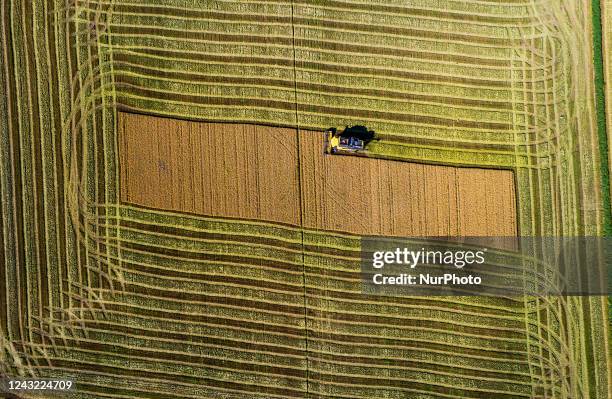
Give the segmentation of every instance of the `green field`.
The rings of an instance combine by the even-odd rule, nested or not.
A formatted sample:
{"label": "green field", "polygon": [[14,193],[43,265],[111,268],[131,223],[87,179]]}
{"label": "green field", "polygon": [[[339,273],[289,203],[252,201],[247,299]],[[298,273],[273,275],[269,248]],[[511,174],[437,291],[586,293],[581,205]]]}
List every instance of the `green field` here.
{"label": "green field", "polygon": [[516,181],[519,235],[601,236],[611,231],[602,61],[598,4],[579,0],[542,2],[514,1],[216,1],[158,0],[103,1],[11,0],[0,3],[0,226],[0,374],[15,376],[76,378],[79,388],[63,398],[504,398],[604,399],[609,397],[608,298],[378,297],[361,292],[358,236],[277,224],[165,212],[119,203],[118,110],[200,121],[241,122],[315,130],[362,123],[376,130],[381,139],[370,146],[370,156],[393,160],[514,170]]}

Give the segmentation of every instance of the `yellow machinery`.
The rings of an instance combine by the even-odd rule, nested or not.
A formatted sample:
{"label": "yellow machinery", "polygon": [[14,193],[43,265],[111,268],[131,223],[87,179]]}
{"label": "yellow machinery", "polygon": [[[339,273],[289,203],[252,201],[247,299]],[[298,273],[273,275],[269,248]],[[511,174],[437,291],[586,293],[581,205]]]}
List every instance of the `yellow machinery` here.
{"label": "yellow machinery", "polygon": [[367,144],[374,139],[375,132],[367,129],[365,126],[358,125],[351,127],[347,126],[342,132],[338,132],[336,128],[331,128],[325,131],[325,152],[329,154],[358,154],[365,153]]}

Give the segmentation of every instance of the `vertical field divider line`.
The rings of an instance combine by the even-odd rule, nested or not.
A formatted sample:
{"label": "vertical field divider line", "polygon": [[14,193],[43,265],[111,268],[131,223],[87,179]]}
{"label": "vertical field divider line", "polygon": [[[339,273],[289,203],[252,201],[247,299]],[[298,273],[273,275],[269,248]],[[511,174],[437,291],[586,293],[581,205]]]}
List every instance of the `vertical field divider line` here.
{"label": "vertical field divider line", "polygon": [[301,250],[303,277],[303,295],[304,317],[305,350],[306,368],[306,398],[309,394],[309,358],[308,335],[308,308],[307,299],[306,276],[304,228],[304,220],[303,216],[304,210],[304,193],[302,187],[301,149],[300,132],[299,113],[298,96],[296,46],[295,39],[294,6],[294,0],[291,0],[290,6],[291,14],[291,31],[292,37],[293,67],[294,92],[295,112],[296,146],[297,144],[297,170],[298,176],[297,180],[300,203],[299,216],[301,244],[302,252]]}

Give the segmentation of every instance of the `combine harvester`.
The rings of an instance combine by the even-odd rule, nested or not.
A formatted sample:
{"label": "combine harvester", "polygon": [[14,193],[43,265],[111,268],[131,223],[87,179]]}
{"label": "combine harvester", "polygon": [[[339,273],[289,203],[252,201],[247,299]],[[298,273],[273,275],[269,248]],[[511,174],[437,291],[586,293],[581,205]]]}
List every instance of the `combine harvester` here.
{"label": "combine harvester", "polygon": [[362,156],[367,156],[367,152],[366,148],[369,143],[375,139],[375,132],[362,125],[356,125],[351,127],[347,126],[341,133],[334,127],[331,128],[325,131],[325,152],[329,154],[351,155]]}

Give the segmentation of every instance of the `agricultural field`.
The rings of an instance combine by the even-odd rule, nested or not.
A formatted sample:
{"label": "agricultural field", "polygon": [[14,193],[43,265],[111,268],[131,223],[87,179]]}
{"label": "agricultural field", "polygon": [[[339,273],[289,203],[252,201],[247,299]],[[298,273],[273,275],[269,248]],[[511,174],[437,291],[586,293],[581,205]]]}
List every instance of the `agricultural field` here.
{"label": "agricultural field", "polygon": [[[76,384],[70,392],[7,392],[8,398],[209,398],[606,399],[612,397],[609,304],[606,296],[382,296],[363,291],[360,263],[362,237],[471,237],[606,236],[612,234],[608,143],[612,130],[612,17],[611,1],[436,0],[248,0],[3,0],[0,9],[0,378],[69,379]],[[377,138],[353,156],[326,154],[326,129],[357,125],[374,130]]]}

